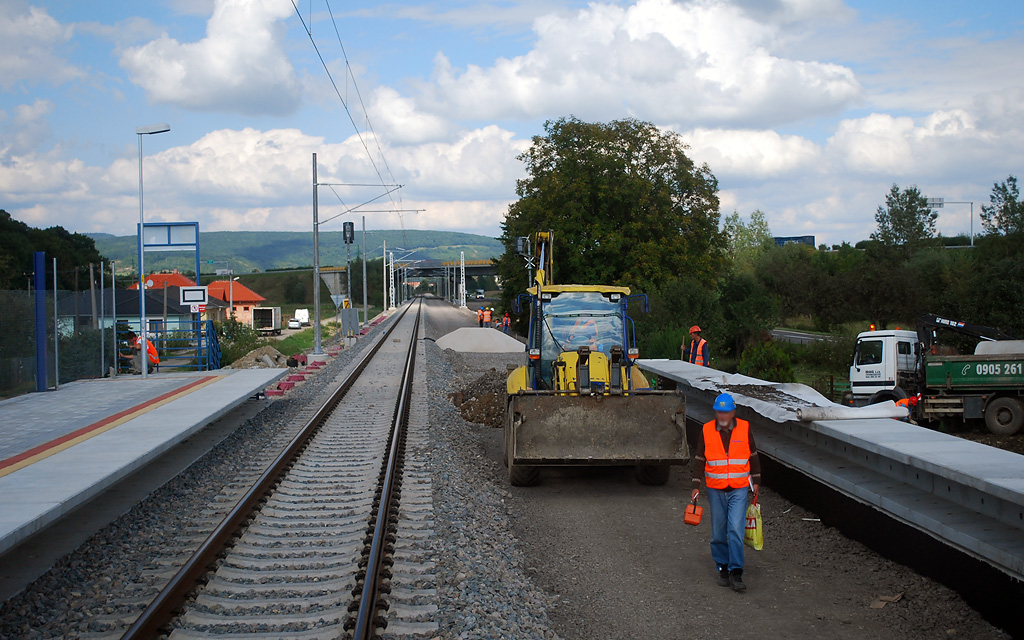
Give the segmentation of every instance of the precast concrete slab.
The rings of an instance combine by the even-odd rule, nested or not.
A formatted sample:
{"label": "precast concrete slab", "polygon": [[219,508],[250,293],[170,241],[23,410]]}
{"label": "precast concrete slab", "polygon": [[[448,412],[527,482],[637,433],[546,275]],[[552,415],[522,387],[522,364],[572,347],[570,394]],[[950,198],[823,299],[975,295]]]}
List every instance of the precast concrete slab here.
{"label": "precast concrete slab", "polygon": [[31,394],[0,403],[0,453],[0,554],[5,552],[222,416],[288,373],[288,369],[250,369],[153,375],[144,379],[138,376],[83,381],[66,385],[53,392]]}

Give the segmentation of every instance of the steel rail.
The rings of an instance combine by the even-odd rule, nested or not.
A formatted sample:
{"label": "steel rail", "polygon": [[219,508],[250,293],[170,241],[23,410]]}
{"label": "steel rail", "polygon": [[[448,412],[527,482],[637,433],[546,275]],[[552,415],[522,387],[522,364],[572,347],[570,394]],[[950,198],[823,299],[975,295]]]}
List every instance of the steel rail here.
{"label": "steel rail", "polygon": [[237,534],[249,521],[320,428],[408,312],[407,306],[370,349],[362,356],[353,370],[310,419],[198,548],[124,634],[122,640],[147,640],[158,636],[180,611],[188,597],[197,586],[205,582],[204,578],[212,570],[224,550],[237,538]]}
{"label": "steel rail", "polygon": [[366,567],[366,572],[352,636],[356,640],[369,640],[374,637],[376,629],[376,617],[382,572],[388,540],[387,535],[396,486],[400,481],[400,464],[403,456],[409,404],[411,397],[412,384],[422,307],[422,297],[419,304],[412,336],[407,355],[398,402],[396,407],[388,454],[385,460],[380,497]]}

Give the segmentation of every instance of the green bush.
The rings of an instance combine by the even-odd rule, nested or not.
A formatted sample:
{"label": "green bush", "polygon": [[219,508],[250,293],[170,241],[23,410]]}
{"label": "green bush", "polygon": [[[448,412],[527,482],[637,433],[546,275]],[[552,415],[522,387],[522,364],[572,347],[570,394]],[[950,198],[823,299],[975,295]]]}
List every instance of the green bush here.
{"label": "green bush", "polygon": [[790,357],[780,345],[771,340],[768,340],[751,345],[744,350],[741,356],[738,368],[740,373],[763,380],[782,383],[795,381],[794,371]]}
{"label": "green bush", "polygon": [[214,323],[221,350],[221,365],[226,366],[253,350],[262,346],[269,344],[267,340],[261,337],[258,331],[247,325],[240,323],[236,320],[230,319],[224,322]]}

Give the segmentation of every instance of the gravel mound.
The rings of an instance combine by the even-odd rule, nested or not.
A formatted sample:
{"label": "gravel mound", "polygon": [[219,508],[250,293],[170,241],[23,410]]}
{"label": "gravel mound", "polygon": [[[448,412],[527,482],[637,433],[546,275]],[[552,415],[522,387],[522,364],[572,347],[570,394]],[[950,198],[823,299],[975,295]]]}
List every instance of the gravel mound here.
{"label": "gravel mound", "polygon": [[287,357],[275,348],[271,346],[262,346],[248,353],[224,368],[229,369],[277,368],[283,368],[287,366]]}
{"label": "gravel mound", "polygon": [[474,380],[455,396],[456,403],[459,407],[460,413],[465,420],[497,428],[503,428],[503,418],[507,394],[506,383],[507,373],[491,367],[488,372]]}
{"label": "gravel mound", "polygon": [[524,351],[524,344],[496,329],[484,328],[462,327],[438,339],[437,346],[442,349],[451,349],[458,352],[506,353]]}

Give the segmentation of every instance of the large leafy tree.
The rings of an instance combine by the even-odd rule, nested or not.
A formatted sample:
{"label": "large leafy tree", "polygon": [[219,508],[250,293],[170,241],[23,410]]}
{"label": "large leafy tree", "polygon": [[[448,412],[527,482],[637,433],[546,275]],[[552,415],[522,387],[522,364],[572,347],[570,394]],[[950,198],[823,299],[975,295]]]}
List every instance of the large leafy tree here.
{"label": "large leafy tree", "polygon": [[936,236],[936,227],[937,213],[928,206],[927,200],[915,185],[902,190],[895,183],[886,197],[885,207],[879,206],[875,216],[877,229],[870,237],[889,247],[902,247],[908,250],[913,250],[925,245]]}
{"label": "large leafy tree", "polygon": [[554,232],[554,279],[560,283],[627,284],[648,291],[669,278],[685,274],[712,284],[723,262],[723,237],[719,229],[719,204],[716,179],[706,165],[697,165],[686,154],[686,146],[677,134],[660,130],[652,124],[631,119],[593,124],[569,117],[545,123],[545,135],[534,137],[530,148],[519,156],[526,166],[527,176],[517,182],[518,200],[510,206],[503,227],[502,241],[507,249],[499,262],[506,305],[526,287],[527,274],[522,259],[514,254],[514,238],[549,229]]}
{"label": "large leafy tree", "polygon": [[96,249],[93,239],[83,234],[71,233],[59,226],[43,229],[35,228],[15,219],[7,212],[0,209],[0,262],[0,288],[11,286],[25,287],[25,279],[32,270],[32,252],[45,251],[48,259],[58,258],[58,286],[69,289],[75,286],[74,270],[92,263],[97,264],[104,259]]}
{"label": "large leafy tree", "polygon": [[1024,204],[1019,197],[1019,191],[1016,176],[1010,175],[1003,183],[994,183],[990,199],[990,204],[982,206],[980,217],[987,233],[1006,235],[1020,231],[1024,231]]}

